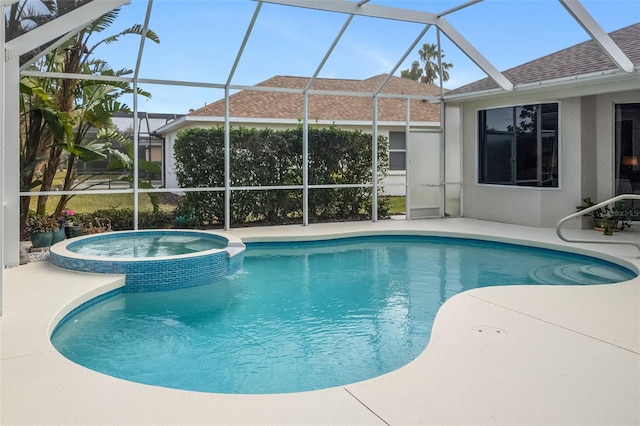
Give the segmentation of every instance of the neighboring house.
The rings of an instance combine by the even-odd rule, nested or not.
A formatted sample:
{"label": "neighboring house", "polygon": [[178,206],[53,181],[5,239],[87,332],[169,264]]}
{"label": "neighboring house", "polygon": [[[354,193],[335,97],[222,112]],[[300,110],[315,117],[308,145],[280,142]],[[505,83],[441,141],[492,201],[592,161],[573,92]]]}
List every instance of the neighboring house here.
{"label": "neighboring house", "polygon": [[[388,185],[384,190],[386,194],[405,195],[407,130],[412,134],[440,131],[440,105],[428,103],[427,98],[438,96],[441,90],[436,86],[391,76],[380,91],[377,110],[378,134],[388,136],[390,145],[390,172],[383,184]],[[309,125],[319,127],[334,125],[344,129],[360,129],[371,134],[373,118],[373,95],[388,76],[384,74],[363,80],[316,78],[310,88],[308,114]],[[275,88],[276,91],[246,89],[229,96],[231,127],[269,128],[278,129],[291,128],[301,124],[303,116],[303,96],[301,92],[309,82],[310,77],[274,76],[256,86]],[[221,99],[176,120],[156,130],[166,141],[165,161],[166,187],[178,187],[174,171],[173,144],[178,132],[190,128],[202,128],[224,125],[225,100]],[[294,88],[298,93],[285,92]],[[393,94],[403,98],[387,97]],[[408,117],[407,104],[410,112]]]}
{"label": "neighboring house", "polygon": [[618,47],[622,54],[614,55],[618,63],[633,63],[622,70],[597,43],[591,40],[540,58],[503,72],[504,76],[514,84],[514,91],[502,90],[488,77],[446,93],[444,102],[447,121],[445,128],[445,147],[461,147],[462,157],[464,217],[542,227],[554,227],[558,220],[574,212],[583,198],[589,196],[598,201],[603,201],[622,193],[640,193],[640,23],[609,33],[610,39],[616,46],[605,40],[605,45],[611,53]]}
{"label": "neighboring house", "polygon": [[[138,134],[138,159],[150,163],[155,163],[151,169],[143,166],[139,167],[139,178],[151,183],[155,186],[160,187],[164,186],[163,162],[165,146],[163,138],[155,133],[155,129],[165,125],[171,121],[177,119],[181,115],[162,113],[152,113],[139,111],[137,117],[138,124],[137,128]],[[93,160],[87,162],[79,161],[76,166],[78,175],[92,176],[91,175],[107,176],[118,181],[122,174],[122,170],[109,171],[108,166],[110,162],[110,157],[105,159]],[[126,134],[133,145],[134,139],[134,118],[133,113],[118,112],[113,115],[113,123],[120,132]],[[117,141],[111,140],[111,148],[129,154],[129,149],[123,146]],[[92,140],[96,138],[98,129],[90,128],[84,140]],[[111,178],[108,183],[111,184]]]}
{"label": "neighboring house", "polygon": [[[138,124],[137,128],[138,134],[138,159],[158,164],[164,170],[165,146],[165,142],[163,138],[155,132],[160,127],[183,116],[171,113],[154,113],[139,111],[137,115]],[[133,142],[134,134],[134,118],[133,113],[119,113],[114,116],[113,120],[119,130],[128,135]],[[165,186],[165,179],[163,170],[158,174],[154,173],[149,173],[147,170],[139,169],[139,178],[147,180],[152,180],[153,186]]]}

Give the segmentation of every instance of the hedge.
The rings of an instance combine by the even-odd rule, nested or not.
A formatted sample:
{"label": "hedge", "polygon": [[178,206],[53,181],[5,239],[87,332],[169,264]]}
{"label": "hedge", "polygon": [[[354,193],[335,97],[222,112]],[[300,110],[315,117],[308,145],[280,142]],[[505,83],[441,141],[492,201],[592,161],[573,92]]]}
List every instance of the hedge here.
{"label": "hedge", "polygon": [[[245,128],[230,128],[231,187],[280,186],[303,185],[302,151],[303,129],[299,126],[293,129],[283,130]],[[372,136],[358,130],[348,131],[332,126],[328,128],[309,128],[309,185],[360,184],[371,183],[371,169]],[[176,175],[180,187],[224,187],[224,127],[190,129],[180,132],[174,144]],[[273,224],[301,222],[302,213],[302,189],[231,190],[231,223],[236,226],[254,222]],[[309,193],[309,218],[314,221],[333,221],[371,218],[371,188],[352,188],[318,189],[310,188]],[[220,191],[186,192],[178,209],[179,222],[196,226],[215,226],[224,222],[224,193]],[[384,136],[378,136],[378,179],[385,178],[388,168],[388,139]],[[382,202],[377,213],[382,216],[386,215],[386,206]]]}
{"label": "hedge", "polygon": [[[90,223],[94,226],[100,225],[105,226],[110,225],[112,231],[130,230],[134,230],[134,210],[131,208],[109,208],[107,209],[102,209],[89,213],[80,213],[76,212],[74,216],[74,222],[82,223],[86,228]],[[175,216],[173,212],[158,211],[154,212],[146,211],[139,211],[138,216],[138,221],[139,229],[157,229],[170,228],[174,226]]]}

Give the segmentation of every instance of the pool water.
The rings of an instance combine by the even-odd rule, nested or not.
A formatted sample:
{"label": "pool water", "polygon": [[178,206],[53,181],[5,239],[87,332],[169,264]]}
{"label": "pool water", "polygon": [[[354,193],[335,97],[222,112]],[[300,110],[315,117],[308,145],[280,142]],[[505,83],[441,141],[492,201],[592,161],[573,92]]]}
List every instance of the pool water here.
{"label": "pool water", "polygon": [[127,232],[120,235],[115,235],[110,233],[71,243],[66,247],[70,251],[84,255],[120,258],[141,258],[182,255],[214,249],[224,249],[227,245],[227,241],[213,235],[204,237],[203,234],[173,233],[168,235],[160,233],[141,233]]}
{"label": "pool water", "polygon": [[255,394],[307,391],[353,383],[392,371],[415,359],[426,347],[437,310],[449,297],[468,289],[486,286],[516,284],[563,284],[582,285],[623,281],[635,277],[634,273],[622,267],[593,258],[554,251],[478,241],[442,238],[385,236],[356,238],[310,243],[248,244],[242,271],[213,284],[167,292],[118,294],[64,320],[51,337],[54,345],[65,357],[94,370],[140,383],[205,392]]}

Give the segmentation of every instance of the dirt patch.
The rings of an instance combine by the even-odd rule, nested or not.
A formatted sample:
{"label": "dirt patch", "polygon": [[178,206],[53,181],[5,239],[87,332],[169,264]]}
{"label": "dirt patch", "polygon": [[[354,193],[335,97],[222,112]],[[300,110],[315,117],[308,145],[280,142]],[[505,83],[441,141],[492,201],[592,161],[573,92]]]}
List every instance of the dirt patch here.
{"label": "dirt patch", "polygon": [[158,193],[160,204],[170,205],[175,206],[177,206],[181,196],[177,194],[166,192],[168,193]]}

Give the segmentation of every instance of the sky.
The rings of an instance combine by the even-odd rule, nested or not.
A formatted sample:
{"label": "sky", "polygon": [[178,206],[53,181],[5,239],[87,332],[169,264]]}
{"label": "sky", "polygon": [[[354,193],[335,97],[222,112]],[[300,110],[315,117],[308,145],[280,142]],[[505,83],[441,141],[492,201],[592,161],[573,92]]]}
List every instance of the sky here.
{"label": "sky", "polygon": [[[139,75],[143,78],[226,84],[258,3],[251,0],[154,0],[148,25],[160,37],[160,44],[145,40]],[[502,71],[587,40],[587,34],[557,0],[485,0],[443,17],[497,69]],[[263,3],[252,31],[231,81],[233,85],[254,85],[276,75],[313,76],[347,19],[343,14]],[[355,16],[317,76],[328,78],[363,79],[392,71],[423,30],[423,25],[404,22]],[[139,111],[183,114],[225,97],[222,89],[145,84],[141,87],[150,92],[153,98],[138,100]],[[636,0],[582,0],[582,4],[606,32],[640,22],[640,3]],[[443,86],[452,89],[485,77],[485,73],[472,62],[441,31],[440,38],[446,62],[453,64],[449,79]],[[141,40],[134,36],[128,36],[115,43],[101,46],[95,51],[96,57],[106,60],[114,69],[134,69]],[[468,2],[463,0],[370,0],[369,4],[433,13],[439,13]],[[144,22],[148,4],[147,0],[132,0],[130,4],[123,7],[117,19],[104,36]],[[399,67],[395,75],[410,67],[412,61],[418,60],[418,51],[423,43],[434,43],[437,39],[436,27],[432,26]],[[93,43],[102,39],[102,34],[94,38]]]}

